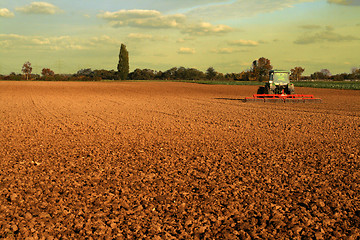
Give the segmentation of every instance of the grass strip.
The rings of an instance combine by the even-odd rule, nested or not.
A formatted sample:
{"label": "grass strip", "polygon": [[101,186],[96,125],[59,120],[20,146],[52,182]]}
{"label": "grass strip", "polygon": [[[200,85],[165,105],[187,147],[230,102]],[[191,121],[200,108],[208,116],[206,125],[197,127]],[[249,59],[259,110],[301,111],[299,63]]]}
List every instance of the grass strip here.
{"label": "grass strip", "polygon": [[320,88],[336,89],[355,90],[360,90],[360,81],[296,81],[292,83],[294,83],[295,87],[301,87]]}

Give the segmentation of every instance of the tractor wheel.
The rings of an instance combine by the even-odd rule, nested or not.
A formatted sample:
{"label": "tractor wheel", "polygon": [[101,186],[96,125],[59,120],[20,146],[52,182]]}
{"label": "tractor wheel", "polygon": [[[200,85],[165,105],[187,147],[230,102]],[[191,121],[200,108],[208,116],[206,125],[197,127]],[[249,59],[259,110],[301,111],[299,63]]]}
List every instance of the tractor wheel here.
{"label": "tractor wheel", "polygon": [[257,91],[257,94],[264,94],[265,92],[265,87],[259,87]]}
{"label": "tractor wheel", "polygon": [[273,94],[273,91],[268,87],[264,87],[264,93],[267,94]]}
{"label": "tractor wheel", "polygon": [[293,88],[292,88],[288,86],[285,90],[285,93],[288,94],[294,94],[295,93]]}
{"label": "tractor wheel", "polygon": [[295,92],[294,85],[292,84],[287,86],[287,90],[288,94],[295,94]]}

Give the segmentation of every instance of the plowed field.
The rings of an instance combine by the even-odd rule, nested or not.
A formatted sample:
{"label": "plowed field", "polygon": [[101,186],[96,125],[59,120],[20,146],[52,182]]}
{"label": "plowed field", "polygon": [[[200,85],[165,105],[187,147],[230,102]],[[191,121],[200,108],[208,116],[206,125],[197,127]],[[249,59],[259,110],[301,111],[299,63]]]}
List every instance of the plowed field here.
{"label": "plowed field", "polygon": [[100,83],[28,82],[0,82],[0,238],[67,239],[204,239],[292,238],[297,239],[357,239],[360,234],[360,91],[296,88],[297,93],[313,94],[323,99],[323,103],[245,103],[240,100],[256,92],[257,86],[220,86],[185,83],[105,82]]}

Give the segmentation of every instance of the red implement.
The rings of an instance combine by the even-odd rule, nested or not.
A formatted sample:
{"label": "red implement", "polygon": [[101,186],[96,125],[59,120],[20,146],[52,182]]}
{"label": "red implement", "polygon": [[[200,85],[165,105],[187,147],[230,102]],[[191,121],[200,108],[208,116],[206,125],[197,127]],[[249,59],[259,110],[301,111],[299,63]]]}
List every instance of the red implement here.
{"label": "red implement", "polygon": [[319,98],[315,98],[313,95],[295,94],[254,94],[253,97],[247,97],[245,98],[245,102],[295,102],[319,102],[323,101]]}

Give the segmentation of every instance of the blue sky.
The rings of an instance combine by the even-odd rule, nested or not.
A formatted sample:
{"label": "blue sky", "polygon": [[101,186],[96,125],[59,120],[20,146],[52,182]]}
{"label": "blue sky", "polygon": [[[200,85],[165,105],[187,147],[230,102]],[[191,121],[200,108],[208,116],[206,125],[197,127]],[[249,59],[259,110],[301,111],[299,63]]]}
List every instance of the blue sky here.
{"label": "blue sky", "polygon": [[221,73],[240,72],[249,68],[252,61],[261,57],[269,58],[275,69],[290,69],[298,65],[306,69],[305,74],[309,74],[327,67],[332,73],[350,72],[352,67],[360,67],[360,56],[356,53],[360,47],[360,0],[254,0],[250,1],[240,0],[157,0],[153,1],[145,0],[124,1],[120,0],[64,0],[58,1],[0,0],[0,74],[8,74],[12,72],[20,72],[22,64],[27,60],[32,63],[35,72],[40,73],[42,68],[50,68],[57,73],[73,73],[82,68],[103,69],[116,69],[120,44],[125,43],[130,55],[130,70],[137,68],[149,68],[157,70],[166,70],[175,66],[193,67],[203,71],[211,66]]}

